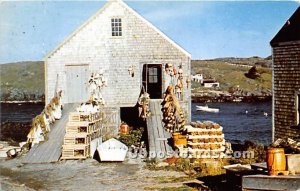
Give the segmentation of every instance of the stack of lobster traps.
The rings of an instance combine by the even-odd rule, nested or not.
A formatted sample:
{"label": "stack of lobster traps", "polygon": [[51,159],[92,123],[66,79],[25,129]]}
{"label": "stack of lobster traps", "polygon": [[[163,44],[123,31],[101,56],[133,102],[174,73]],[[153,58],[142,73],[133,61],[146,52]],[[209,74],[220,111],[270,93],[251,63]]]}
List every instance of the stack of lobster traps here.
{"label": "stack of lobster traps", "polygon": [[185,131],[187,132],[187,136],[188,142],[187,140],[188,149],[187,147],[188,154],[189,156],[193,156],[195,158],[219,158],[224,156],[225,146],[225,142],[224,135],[222,131],[223,129],[219,124],[208,121],[204,122],[196,121],[198,122],[192,122],[191,125],[185,126]]}
{"label": "stack of lobster traps", "polygon": [[89,112],[71,112],[69,116],[69,122],[67,123],[65,136],[64,139],[64,143],[62,147],[62,155],[61,159],[85,159],[91,156],[90,149],[90,143],[95,139],[99,138],[102,134],[102,123],[104,116],[103,112],[97,112],[93,113]]}

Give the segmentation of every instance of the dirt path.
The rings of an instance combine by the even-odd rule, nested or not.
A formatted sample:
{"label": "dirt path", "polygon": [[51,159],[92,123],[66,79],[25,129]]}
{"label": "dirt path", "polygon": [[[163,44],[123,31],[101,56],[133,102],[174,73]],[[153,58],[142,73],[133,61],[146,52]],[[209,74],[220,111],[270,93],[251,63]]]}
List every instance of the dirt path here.
{"label": "dirt path", "polygon": [[137,190],[143,190],[147,188],[177,187],[183,184],[179,182],[175,183],[161,183],[166,179],[173,177],[182,177],[187,175],[179,172],[169,171],[151,171],[143,168],[144,164],[140,161],[127,161],[123,163],[100,163],[95,160],[91,159],[83,161],[68,161],[52,164],[31,164],[21,165],[19,159],[13,159],[15,160],[3,161],[0,162],[0,180],[1,184],[0,191],[13,190],[19,191],[23,190],[27,191],[36,190],[62,190],[66,191],[81,190],[99,190],[103,191],[110,190],[128,190],[132,191]]}

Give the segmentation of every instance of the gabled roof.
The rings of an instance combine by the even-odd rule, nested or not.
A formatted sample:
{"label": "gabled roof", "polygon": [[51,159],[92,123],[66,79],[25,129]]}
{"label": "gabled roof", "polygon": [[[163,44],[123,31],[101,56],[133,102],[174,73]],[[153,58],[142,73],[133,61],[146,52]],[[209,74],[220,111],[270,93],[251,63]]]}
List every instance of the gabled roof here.
{"label": "gabled roof", "polygon": [[271,41],[270,43],[272,47],[277,45],[277,44],[282,42],[299,41],[300,39],[300,5],[295,12],[284,25]]}
{"label": "gabled roof", "polygon": [[85,27],[87,25],[99,15],[109,6],[114,2],[117,2],[125,8],[127,9],[154,30],[164,38],[175,47],[182,52],[187,56],[191,58],[191,54],[189,53],[181,47],[166,35],[157,28],[152,24],[144,18],[134,10],[121,0],[108,0],[108,2],[98,11],[84,23],[72,33],[61,43],[54,49],[45,56],[44,59],[45,60],[52,56],[52,55],[66,43],[72,39],[72,37]]}

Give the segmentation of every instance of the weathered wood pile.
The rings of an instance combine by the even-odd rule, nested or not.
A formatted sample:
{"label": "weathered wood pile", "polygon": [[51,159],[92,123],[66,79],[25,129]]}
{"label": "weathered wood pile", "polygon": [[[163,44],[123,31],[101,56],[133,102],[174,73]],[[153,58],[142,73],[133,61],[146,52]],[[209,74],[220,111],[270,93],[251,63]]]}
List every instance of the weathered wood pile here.
{"label": "weathered wood pile", "polygon": [[173,88],[172,86],[168,86],[166,93],[166,94],[162,103],[163,121],[165,124],[165,129],[170,132],[176,132],[181,130],[185,124],[186,121],[185,118],[184,114],[181,108],[178,100],[174,94],[173,92]]}
{"label": "weathered wood pile", "polygon": [[191,155],[196,158],[217,158],[223,155],[224,155],[225,147],[225,142],[224,135],[222,131],[223,128],[219,125],[219,124],[208,121],[202,122],[198,121],[196,122],[192,122],[191,125],[185,126],[185,131],[187,132],[188,136],[187,135],[188,143],[188,154]]}
{"label": "weathered wood pile", "polygon": [[104,117],[102,112],[97,112],[93,113],[89,112],[72,112],[69,116],[69,121],[66,127],[66,133],[64,139],[64,143],[62,147],[62,155],[61,159],[84,159],[90,157],[90,144],[93,139],[99,138],[102,134],[102,121]]}

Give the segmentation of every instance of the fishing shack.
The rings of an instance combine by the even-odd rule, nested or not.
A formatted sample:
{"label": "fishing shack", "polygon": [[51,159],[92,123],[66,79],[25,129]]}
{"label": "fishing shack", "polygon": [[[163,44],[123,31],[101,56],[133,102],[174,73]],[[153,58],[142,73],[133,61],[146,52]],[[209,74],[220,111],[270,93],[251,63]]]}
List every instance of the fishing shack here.
{"label": "fishing shack", "polygon": [[[190,121],[191,117],[190,87],[191,55],[121,0],[109,0],[102,8],[84,23],[44,58],[45,64],[45,105],[55,107],[59,112],[62,104],[64,108],[60,119],[51,126],[47,140],[37,137],[34,128],[29,138],[41,143],[33,147],[24,159],[24,163],[35,163],[54,162],[59,160],[62,152],[62,158],[74,158],[74,152],[80,150],[83,158],[89,155],[88,147],[92,144],[92,139],[103,135],[103,125],[106,131],[111,131],[115,136],[122,119],[127,124],[129,119],[133,123],[142,119],[146,126],[150,151],[165,153],[172,148],[166,143],[171,134],[166,134],[163,124],[162,103],[167,88],[172,86],[172,91],[167,92],[176,95],[176,107],[180,106],[181,125]],[[72,114],[73,111],[83,109],[90,99],[101,104],[101,111],[105,113],[105,119],[109,124],[99,121],[102,117],[97,118],[89,113],[87,116],[88,121],[81,121],[87,117],[79,113]],[[89,123],[94,125],[90,128],[85,128],[83,137],[81,125],[90,127]],[[47,111],[41,114],[41,122],[47,115]],[[41,127],[40,123],[36,123],[36,127]],[[79,139],[83,145],[77,145]],[[91,151],[96,149],[91,146]],[[107,125],[113,127],[107,129]],[[53,97],[58,101],[54,102]]]}
{"label": "fishing shack", "polygon": [[174,72],[181,72],[183,85],[178,90],[181,95],[180,99],[189,119],[190,117],[191,106],[190,99],[190,87],[191,55],[148,21],[145,19],[121,0],[109,0],[99,11],[84,23],[58,46],[45,57],[45,99],[47,104],[53,96],[56,89],[62,90],[63,94],[62,99],[62,103],[76,103],[88,100],[87,80],[90,75],[101,72],[106,80],[106,84],[101,93],[101,98],[105,101],[105,105],[111,107],[122,108],[134,107],[137,104],[140,94],[144,91],[149,94],[151,99],[162,99],[167,86],[171,84],[175,87],[178,84]]}
{"label": "fishing shack", "polygon": [[294,14],[288,19],[284,25],[271,41],[273,60],[273,141],[279,138],[288,139],[286,138],[299,139],[300,129],[300,26],[300,7],[298,7]]}

